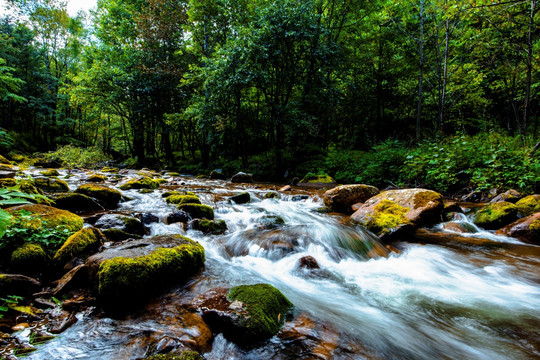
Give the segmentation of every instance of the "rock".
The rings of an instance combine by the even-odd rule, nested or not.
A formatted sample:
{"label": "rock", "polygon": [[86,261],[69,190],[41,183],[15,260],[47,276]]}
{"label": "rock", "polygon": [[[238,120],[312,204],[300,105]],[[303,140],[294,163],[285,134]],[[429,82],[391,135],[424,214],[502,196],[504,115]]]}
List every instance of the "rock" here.
{"label": "rock", "polygon": [[88,269],[86,265],[82,264],[75,267],[65,274],[62,278],[58,280],[56,286],[52,292],[52,295],[56,297],[60,296],[66,293],[71,290],[76,288],[80,286],[86,285],[88,278]]}
{"label": "rock", "polygon": [[330,190],[326,191],[323,197],[324,204],[331,209],[338,212],[350,213],[351,206],[358,203],[363,203],[370,198],[378,194],[380,190],[375,187],[368,185],[361,185],[347,185],[339,186]]}
{"label": "rock", "polygon": [[135,218],[117,214],[105,214],[96,221],[95,225],[96,227],[104,230],[109,229],[115,229],[131,234],[139,235],[141,236],[145,235],[145,230],[144,226],[141,221]]}
{"label": "rock", "polygon": [[56,253],[53,258],[53,261],[57,264],[63,266],[68,261],[75,257],[83,258],[91,255],[97,252],[103,243],[104,235],[96,228],[89,227],[81,230],[70,236]]}
{"label": "rock", "polygon": [[18,274],[0,274],[0,297],[4,297],[8,295],[13,295],[28,296],[39,291],[41,287],[41,285],[39,281],[33,278],[26,276]]}
{"label": "rock", "polygon": [[388,238],[394,235],[411,232],[418,227],[432,224],[440,220],[442,209],[443,211],[443,197],[439,193],[429,190],[416,188],[412,189],[402,189],[385,191],[367,200],[350,218],[351,222],[365,226],[370,230],[382,238]]}
{"label": "rock", "polygon": [[476,232],[473,226],[469,224],[465,223],[447,222],[442,227],[443,230],[455,232],[460,233],[474,233]]}
{"label": "rock", "polygon": [[144,225],[147,225],[152,223],[156,223],[160,222],[160,218],[157,216],[153,214],[147,213],[143,214],[139,214],[138,218],[139,218]]}
{"label": "rock", "polygon": [[17,172],[13,170],[0,170],[0,178],[15,178]]}
{"label": "rock", "polygon": [[189,215],[184,211],[179,211],[181,210],[168,214],[166,220],[167,224],[171,224],[180,222],[183,223],[187,223],[189,220]]}
{"label": "rock", "polygon": [[83,213],[95,211],[104,210],[103,206],[102,206],[90,197],[86,195],[78,193],[64,193],[66,194],[57,195],[53,197],[53,199],[57,208],[70,211],[76,213]]}
{"label": "rock", "polygon": [[59,334],[63,332],[73,325],[78,321],[76,315],[77,314],[64,312],[62,317],[48,324],[49,326],[49,331],[53,334]]}
{"label": "rock", "polygon": [[195,204],[180,204],[177,209],[187,213],[192,219],[205,218],[209,220],[214,220],[214,212],[213,208],[207,205]]}
{"label": "rock", "polygon": [[107,177],[102,175],[96,174],[91,174],[87,179],[87,181],[97,183],[102,183],[106,181],[107,179]]}
{"label": "rock", "polygon": [[263,198],[266,199],[272,199],[277,198],[275,199],[279,198],[279,194],[276,192],[275,192],[271,191],[273,192],[268,192],[263,195]]}
{"label": "rock", "polygon": [[283,324],[288,313],[294,305],[276,288],[267,284],[237,286],[231,289],[219,288],[211,290],[195,299],[193,303],[194,307],[201,311],[204,319],[215,332],[222,332],[227,339],[243,345],[251,345],[255,342],[267,339],[277,334]]}
{"label": "rock", "polygon": [[516,219],[518,208],[516,205],[508,202],[498,202],[496,203],[489,203],[478,211],[474,216],[473,221],[475,225],[490,230],[498,229],[510,223]]}
{"label": "rock", "polygon": [[10,164],[9,160],[4,157],[5,156],[0,155],[0,164]]}
{"label": "rock", "polygon": [[190,220],[189,225],[192,229],[201,231],[206,234],[211,234],[216,235],[223,234],[227,230],[227,226],[224,220],[216,220],[216,221],[204,219],[195,219],[191,221]]}
{"label": "rock", "polygon": [[331,177],[327,175],[316,175],[309,172],[303,179],[298,182],[297,186],[303,187],[316,188],[331,188],[337,185],[336,181]]}
{"label": "rock", "polygon": [[161,181],[157,180],[155,180],[147,176],[143,176],[139,178],[131,180],[123,184],[119,187],[121,190],[138,189],[157,189],[160,185]]}
{"label": "rock", "polygon": [[197,196],[193,195],[171,195],[166,198],[166,202],[170,204],[201,204],[200,200]]}
{"label": "rock", "polygon": [[283,218],[279,216],[275,215],[265,215],[258,220],[258,227],[260,227],[266,229],[274,229],[279,227],[285,224],[285,222]]}
{"label": "rock", "polygon": [[316,259],[311,256],[305,256],[299,259],[296,267],[299,268],[304,268],[310,270],[316,269],[320,269],[320,267]]}
{"label": "rock", "polygon": [[48,170],[41,171],[40,174],[47,177],[55,177],[60,175],[60,173],[55,169],[46,169]]}
{"label": "rock", "polygon": [[140,235],[133,234],[117,229],[106,229],[102,231],[102,232],[107,239],[108,241],[117,242],[118,242],[130,239],[140,239],[143,237]]}
{"label": "rock", "polygon": [[118,174],[119,170],[118,168],[103,167],[101,170],[102,172],[114,174]]}
{"label": "rock", "polygon": [[118,204],[122,197],[122,194],[118,190],[105,186],[101,185],[89,184],[85,184],[78,187],[75,192],[80,193],[86,195],[95,199],[103,206],[108,209],[116,208]]}
{"label": "rock", "polygon": [[515,203],[522,198],[522,194],[517,191],[512,189],[505,192],[494,197],[490,202],[492,203],[505,201],[508,202]]}
{"label": "rock", "polygon": [[231,200],[235,202],[237,204],[242,204],[249,203],[251,199],[250,194],[247,192],[243,192],[241,193],[236,195],[229,198],[229,200]]}
{"label": "rock", "polygon": [[480,202],[484,198],[484,194],[480,191],[473,191],[469,193],[463,196],[462,196],[461,200],[465,202]]}
{"label": "rock", "polygon": [[518,220],[497,231],[496,234],[516,238],[524,242],[540,245],[540,212],[528,216]]}
{"label": "rock", "polygon": [[289,185],[287,185],[283,187],[278,190],[280,192],[292,191],[292,187]]}
{"label": "rock", "polygon": [[225,176],[220,169],[216,169],[218,170],[214,170],[210,173],[209,178],[212,180],[225,180],[226,178]]}
{"label": "rock", "polygon": [[75,232],[81,229],[83,225],[83,219],[77,215],[65,210],[57,209],[50,206],[38,204],[29,204],[25,205],[21,205],[12,207],[6,210],[15,216],[21,210],[29,212],[38,216],[33,219],[32,223],[27,225],[36,228],[45,227],[55,229],[59,226],[63,226],[69,230]]}
{"label": "rock", "polygon": [[309,195],[295,195],[290,198],[291,201],[295,202],[307,200],[309,199]]}
{"label": "rock", "polygon": [[105,309],[117,312],[122,312],[145,301],[148,297],[165,288],[185,280],[203,267],[205,259],[204,248],[198,243],[180,235],[163,235],[143,240],[135,240],[109,248],[89,258],[86,263],[89,268],[90,279],[94,283],[97,290],[97,300]]}
{"label": "rock", "polygon": [[13,269],[19,272],[26,274],[33,274],[43,270],[49,259],[46,253],[43,248],[39,245],[34,243],[25,243],[14,251],[11,255],[11,265]]}
{"label": "rock", "polygon": [[0,186],[3,187],[13,187],[19,185],[19,190],[25,193],[32,194],[38,194],[42,195],[44,193],[43,192],[35,187],[32,181],[28,180],[20,179],[3,178],[1,179],[0,180]]}
{"label": "rock", "polygon": [[69,192],[69,187],[66,181],[54,178],[47,178],[34,178],[34,185],[39,189],[46,192]]}
{"label": "rock", "polygon": [[205,360],[205,358],[195,351],[185,350],[187,351],[178,351],[180,352],[173,351],[172,353],[162,354],[153,355],[148,357],[143,358],[142,360]]}
{"label": "rock", "polygon": [[240,172],[236,174],[231,178],[231,182],[236,183],[252,183],[254,182],[251,174],[249,174],[242,172]]}
{"label": "rock", "polygon": [[538,194],[534,194],[536,195],[531,195],[524,198],[516,202],[516,206],[518,207],[518,213],[522,216],[527,216],[533,214],[537,212],[540,212],[540,195]]}

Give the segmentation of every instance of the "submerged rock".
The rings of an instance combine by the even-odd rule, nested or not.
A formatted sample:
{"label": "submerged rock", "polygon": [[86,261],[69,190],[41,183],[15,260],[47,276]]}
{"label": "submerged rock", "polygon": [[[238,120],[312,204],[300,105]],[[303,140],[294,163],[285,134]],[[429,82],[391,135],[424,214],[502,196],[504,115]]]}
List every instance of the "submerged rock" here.
{"label": "submerged rock", "polygon": [[540,212],[534,214],[518,220],[497,231],[496,234],[501,235],[512,237],[528,243],[540,245]]}
{"label": "submerged rock", "polygon": [[251,199],[251,197],[249,193],[247,192],[242,192],[242,193],[235,195],[229,198],[229,199],[233,201],[237,204],[242,204],[249,203]]}
{"label": "submerged rock", "polygon": [[184,211],[179,210],[171,213],[167,215],[166,220],[167,224],[171,224],[180,222],[182,223],[186,223],[189,221],[189,217],[188,213]]}
{"label": "submerged rock", "polygon": [[518,209],[516,205],[508,202],[497,202],[488,204],[478,211],[474,216],[473,221],[477,226],[490,230],[498,229],[510,223],[516,219]]}
{"label": "submerged rock", "polygon": [[231,182],[236,183],[252,183],[254,182],[251,174],[249,174],[242,172],[240,172],[236,174],[231,178]]}
{"label": "submerged rock", "polygon": [[108,209],[116,208],[122,197],[122,194],[117,190],[106,186],[100,185],[90,184],[86,184],[78,187],[75,192],[83,194],[93,198],[97,200],[103,206]]}
{"label": "submerged rock", "polygon": [[222,332],[227,339],[243,345],[251,345],[255,342],[268,339],[278,333],[293,305],[279,290],[269,284],[240,285],[231,289],[219,288],[211,290],[195,299],[192,305],[201,311],[205,320],[215,332]]}
{"label": "submerged rock", "polygon": [[326,206],[333,210],[338,212],[349,213],[352,205],[359,203],[364,203],[365,201],[379,193],[379,189],[373,186],[360,184],[358,185],[345,185],[334,188],[325,192],[323,199]]}
{"label": "submerged rock", "polygon": [[527,216],[533,214],[537,212],[540,212],[540,195],[538,194],[534,194],[536,195],[531,195],[524,198],[515,203],[518,208],[518,213],[522,216]]}

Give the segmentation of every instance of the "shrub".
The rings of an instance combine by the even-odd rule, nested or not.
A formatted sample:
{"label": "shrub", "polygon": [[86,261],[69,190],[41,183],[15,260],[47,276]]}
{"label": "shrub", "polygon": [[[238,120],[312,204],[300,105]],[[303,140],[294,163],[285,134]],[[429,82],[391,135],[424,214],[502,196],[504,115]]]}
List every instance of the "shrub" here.
{"label": "shrub", "polygon": [[71,145],[67,145],[60,147],[55,151],[44,154],[44,158],[49,161],[59,161],[64,167],[71,168],[81,167],[86,168],[97,168],[102,166],[104,162],[110,160],[108,156],[100,148],[96,147],[81,148]]}

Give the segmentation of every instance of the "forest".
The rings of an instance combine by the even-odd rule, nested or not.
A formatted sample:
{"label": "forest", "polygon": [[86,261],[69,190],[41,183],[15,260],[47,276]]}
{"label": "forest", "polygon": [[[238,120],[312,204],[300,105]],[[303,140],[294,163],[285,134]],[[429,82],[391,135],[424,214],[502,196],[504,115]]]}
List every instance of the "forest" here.
{"label": "forest", "polygon": [[91,149],[94,158],[112,158],[128,166],[160,167],[197,175],[221,168],[224,173],[251,172],[258,180],[286,181],[309,173],[328,174],[341,183],[369,183],[379,187],[413,185],[450,193],[466,189],[512,188],[531,193],[538,189],[540,180],[539,137],[539,76],[538,5],[536,0],[416,0],[412,2],[340,0],[107,0],[98,0],[96,11],[71,17],[60,0],[8,0],[11,12],[0,20],[0,151],[6,155],[54,151],[64,162],[69,152],[75,162]]}

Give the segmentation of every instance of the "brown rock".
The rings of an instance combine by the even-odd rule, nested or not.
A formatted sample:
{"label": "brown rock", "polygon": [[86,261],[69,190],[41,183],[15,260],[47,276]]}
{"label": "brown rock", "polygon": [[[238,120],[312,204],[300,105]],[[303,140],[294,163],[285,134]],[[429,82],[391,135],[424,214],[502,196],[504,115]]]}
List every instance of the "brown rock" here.
{"label": "brown rock", "polygon": [[516,190],[511,189],[505,192],[494,197],[490,202],[498,202],[505,201],[513,203],[515,203],[523,197],[521,193]]}
{"label": "brown rock", "polygon": [[287,185],[283,187],[278,190],[280,192],[292,191],[292,187],[289,185]]}
{"label": "brown rock", "polygon": [[347,185],[339,186],[330,190],[326,191],[323,197],[324,203],[325,205],[335,211],[340,212],[349,213],[351,209],[351,206],[357,203],[362,203],[379,193],[379,189],[373,186],[360,184],[358,185]]}
{"label": "brown rock", "polygon": [[320,267],[316,259],[311,256],[304,256],[298,260],[298,263],[297,268],[314,269],[319,269]]}
{"label": "brown rock", "polygon": [[23,296],[30,295],[38,291],[42,287],[39,281],[33,278],[26,276],[18,274],[0,274],[0,296],[13,295],[19,295]]}
{"label": "brown rock", "polygon": [[529,243],[540,245],[540,212],[518,220],[512,223],[497,231],[496,234],[516,238],[522,241]]}

